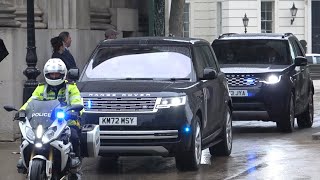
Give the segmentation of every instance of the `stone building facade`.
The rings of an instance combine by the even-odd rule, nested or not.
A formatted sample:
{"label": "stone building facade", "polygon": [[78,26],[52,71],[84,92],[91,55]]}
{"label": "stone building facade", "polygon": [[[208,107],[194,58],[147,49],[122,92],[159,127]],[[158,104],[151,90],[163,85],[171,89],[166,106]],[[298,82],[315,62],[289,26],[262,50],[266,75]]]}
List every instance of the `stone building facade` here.
{"label": "stone building facade", "polygon": [[[70,49],[76,60],[78,66],[81,70],[99,41],[104,40],[104,31],[108,28],[113,27],[117,29],[120,33],[119,37],[142,36],[148,35],[148,12],[149,0],[34,0],[36,49],[38,62],[36,67],[42,72],[43,65],[52,56],[52,51],[50,43],[50,39],[63,31],[71,32],[72,42]],[[27,0],[0,0],[0,37],[4,42],[10,54],[0,63],[0,118],[0,141],[13,141],[19,133],[17,122],[12,122],[13,113],[6,112],[2,107],[5,105],[13,105],[19,108],[22,104],[23,88],[24,83],[27,78],[23,75],[23,71],[27,68],[26,62],[27,32]],[[43,81],[43,74],[40,74],[36,80]]]}

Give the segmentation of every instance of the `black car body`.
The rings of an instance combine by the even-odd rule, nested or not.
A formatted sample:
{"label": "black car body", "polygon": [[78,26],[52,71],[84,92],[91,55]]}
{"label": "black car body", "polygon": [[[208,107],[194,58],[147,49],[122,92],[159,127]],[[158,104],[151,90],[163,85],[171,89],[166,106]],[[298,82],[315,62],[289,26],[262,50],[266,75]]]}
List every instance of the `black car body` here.
{"label": "black car body", "polygon": [[292,33],[278,34],[249,34],[231,34],[222,35],[212,43],[212,45],[223,71],[227,77],[234,108],[233,116],[233,120],[255,120],[272,121],[276,122],[278,127],[285,131],[292,132],[294,125],[294,119],[296,116],[299,127],[311,127],[313,122],[313,98],[314,90],[313,83],[310,77],[309,70],[304,50],[297,38]]}
{"label": "black car body", "polygon": [[102,41],[94,51],[81,76],[78,85],[84,100],[85,108],[82,118],[87,124],[100,124],[101,147],[99,152],[101,156],[138,155],[150,155],[175,156],[178,169],[197,169],[201,159],[201,150],[209,147],[212,154],[221,155],[230,155],[232,146],[231,115],[231,99],[228,92],[227,81],[224,74],[220,70],[210,44],[206,41],[199,39],[156,37],[141,37]]}

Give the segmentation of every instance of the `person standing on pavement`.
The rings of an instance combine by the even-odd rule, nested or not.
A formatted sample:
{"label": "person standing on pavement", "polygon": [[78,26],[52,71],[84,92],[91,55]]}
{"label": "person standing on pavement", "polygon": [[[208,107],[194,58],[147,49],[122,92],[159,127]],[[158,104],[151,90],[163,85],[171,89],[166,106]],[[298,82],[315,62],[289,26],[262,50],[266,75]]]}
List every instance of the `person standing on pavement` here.
{"label": "person standing on pavement", "polygon": [[62,38],[58,36],[51,39],[51,44],[53,49],[53,53],[51,58],[58,58],[62,60],[65,64],[67,69],[68,70],[72,68],[77,68],[76,64],[74,60],[74,59],[67,55],[66,51]]}
{"label": "person standing on pavement", "polygon": [[112,39],[117,39],[117,35],[119,34],[115,29],[109,28],[111,29],[107,29],[105,32],[105,40]]}
{"label": "person standing on pavement", "polygon": [[[59,37],[62,39],[65,49],[63,53],[63,55],[67,58],[69,62],[68,62],[71,66],[72,64],[71,68],[77,68],[75,59],[74,58],[72,54],[70,53],[69,48],[71,45],[72,40],[69,32],[65,31],[59,34]],[[67,64],[66,61],[65,63]]]}

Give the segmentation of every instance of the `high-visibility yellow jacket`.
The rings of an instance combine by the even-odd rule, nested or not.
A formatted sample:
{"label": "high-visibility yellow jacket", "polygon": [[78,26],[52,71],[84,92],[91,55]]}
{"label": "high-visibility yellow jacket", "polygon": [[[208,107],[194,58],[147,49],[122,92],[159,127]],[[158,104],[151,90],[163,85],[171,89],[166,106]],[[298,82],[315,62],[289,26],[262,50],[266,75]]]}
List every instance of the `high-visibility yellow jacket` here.
{"label": "high-visibility yellow jacket", "polygon": [[[80,95],[80,92],[75,83],[70,83],[66,81],[66,85],[59,90],[57,97],[57,100],[61,98],[66,100],[67,105],[71,105],[78,104],[84,105],[82,99]],[[48,100],[52,100],[56,99],[55,94],[55,92],[51,90],[47,90],[49,85],[45,84],[39,84],[32,94],[32,95],[28,100],[20,109],[21,110],[26,110],[28,103],[34,99],[40,100],[40,101],[45,99]],[[67,125],[74,125],[80,127],[80,124],[78,120],[69,120]],[[66,93],[66,89],[67,91],[69,93]],[[82,114],[82,111],[79,113]]]}

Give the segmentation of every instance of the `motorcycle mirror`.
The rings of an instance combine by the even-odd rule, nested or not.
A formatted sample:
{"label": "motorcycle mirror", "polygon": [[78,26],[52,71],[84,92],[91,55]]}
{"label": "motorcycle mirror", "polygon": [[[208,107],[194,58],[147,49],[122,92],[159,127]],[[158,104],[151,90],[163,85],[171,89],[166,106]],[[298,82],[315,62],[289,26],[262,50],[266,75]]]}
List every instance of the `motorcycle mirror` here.
{"label": "motorcycle mirror", "polygon": [[4,106],[3,108],[7,111],[9,112],[14,111],[18,111],[15,107],[11,106]]}
{"label": "motorcycle mirror", "polygon": [[67,111],[73,111],[71,110],[77,111],[81,111],[84,107],[84,106],[80,104],[75,104],[77,105],[71,105],[71,107],[69,107]]}

